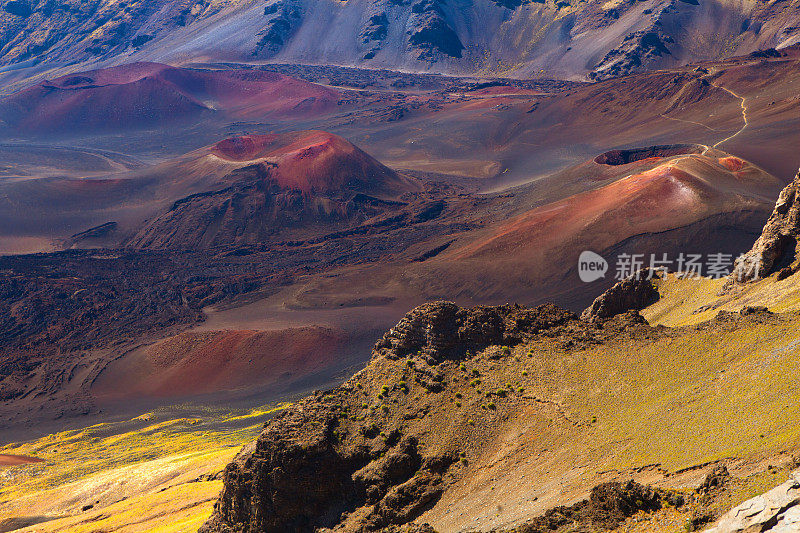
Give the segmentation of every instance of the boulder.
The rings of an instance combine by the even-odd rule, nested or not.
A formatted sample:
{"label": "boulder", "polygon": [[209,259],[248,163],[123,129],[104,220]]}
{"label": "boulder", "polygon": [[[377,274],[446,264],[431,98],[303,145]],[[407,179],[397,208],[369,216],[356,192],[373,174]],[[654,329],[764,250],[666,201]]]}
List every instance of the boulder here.
{"label": "boulder", "polygon": [[744,502],[721,517],[713,527],[706,529],[704,533],[754,533],[758,532],[783,533],[800,531],[800,471],[796,471],[791,476],[789,480],[769,491]]}

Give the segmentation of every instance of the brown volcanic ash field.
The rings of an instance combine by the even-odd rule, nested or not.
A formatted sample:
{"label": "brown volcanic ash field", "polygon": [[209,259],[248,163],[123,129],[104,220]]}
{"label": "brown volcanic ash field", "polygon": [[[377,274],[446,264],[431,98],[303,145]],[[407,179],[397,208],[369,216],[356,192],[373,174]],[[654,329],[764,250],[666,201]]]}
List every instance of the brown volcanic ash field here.
{"label": "brown volcanic ash field", "polygon": [[[107,91],[135,91],[157,81],[181,101],[220,102],[210,121],[192,111],[185,116],[203,135],[173,127],[175,138],[163,154],[191,142],[193,147],[149,165],[86,179],[70,177],[0,181],[0,227],[9,237],[47,239],[77,248],[101,246],[113,249],[0,258],[3,343],[9,348],[0,381],[4,412],[14,425],[43,416],[92,412],[97,406],[91,394],[134,396],[190,395],[272,386],[282,366],[296,384],[311,374],[331,377],[368,351],[354,352],[351,334],[361,321],[353,314],[336,323],[317,315],[354,307],[385,313],[373,328],[389,327],[411,305],[435,298],[456,299],[463,303],[534,302],[549,298],[579,310],[604,287],[576,283],[572,266],[583,248],[610,255],[621,252],[738,252],[748,248],[770,211],[783,176],[768,172],[794,161],[789,149],[798,134],[796,57],[789,55],[769,60],[742,59],[723,64],[649,73],[532,96],[525,88],[509,93],[461,88],[364,91],[339,107],[339,90],[258,71],[208,71],[147,65],[81,74],[66,84],[92,104],[90,108],[60,107],[71,88],[32,88],[33,102],[56,123],[71,113],[89,113],[88,128],[107,111]],[[211,306],[225,311],[264,298],[262,307],[246,306],[236,320],[210,334],[183,330],[203,320]],[[246,87],[264,93],[274,84],[291,86],[297,100],[248,99]],[[291,356],[266,345],[285,342],[288,328],[300,328],[310,345],[285,345]],[[732,149],[742,143],[769,148],[768,157],[752,149],[752,160]],[[150,134],[132,132],[124,138],[133,153]],[[252,112],[253,123],[233,125],[224,118]],[[279,310],[288,322],[280,327],[263,326]],[[749,76],[770,78],[771,84],[746,86]],[[142,124],[159,129],[159,118],[144,113]],[[250,350],[263,372],[248,373]],[[315,342],[335,347],[330,353],[308,348]],[[744,128],[742,101],[731,94],[744,94],[748,122]],[[138,368],[137,379],[126,378],[125,365]],[[314,129],[296,132],[292,117]],[[285,117],[266,126],[254,120]],[[306,105],[331,105],[308,113]],[[35,396],[46,389],[48,401]]]}
{"label": "brown volcanic ash field", "polygon": [[257,116],[292,116],[296,118],[326,111],[335,107],[340,96],[338,91],[276,73],[261,71],[237,71],[187,70],[154,63],[137,63],[65,76],[51,81],[47,80],[0,100],[0,119],[17,132],[44,134],[72,132],[115,132],[138,128],[159,126],[199,119],[206,115],[221,113],[241,119]]}
{"label": "brown volcanic ash field", "polygon": [[337,358],[342,356],[342,347],[349,340],[344,332],[322,327],[306,327],[272,331],[190,331],[159,342],[128,356],[120,363],[111,365],[93,385],[93,393],[103,400],[122,398],[153,397],[178,397],[258,386],[287,387],[293,381],[322,371],[335,365]]}

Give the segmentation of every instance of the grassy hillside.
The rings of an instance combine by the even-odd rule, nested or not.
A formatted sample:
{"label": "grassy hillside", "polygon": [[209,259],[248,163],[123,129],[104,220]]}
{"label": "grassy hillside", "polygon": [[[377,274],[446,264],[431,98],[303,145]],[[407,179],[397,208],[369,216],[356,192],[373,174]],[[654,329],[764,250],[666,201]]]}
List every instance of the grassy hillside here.
{"label": "grassy hillside", "polygon": [[257,409],[244,413],[209,412],[198,418],[172,418],[168,410],[148,414],[125,422],[99,424],[80,430],[57,433],[28,443],[8,445],[2,448],[2,453],[34,456],[46,460],[42,463],[0,469],[0,532],[28,526],[24,531],[73,533],[95,531],[136,532],[153,531],[185,532],[194,531],[207,519],[222,483],[216,476],[232,458],[242,445],[256,436],[264,422],[275,409]]}
{"label": "grassy hillside", "polygon": [[[352,392],[331,396],[345,415],[340,421],[342,435],[356,435],[373,422],[384,436],[394,430],[419,437],[421,454],[452,453],[461,458],[448,472],[442,499],[420,517],[441,532],[502,528],[525,522],[556,505],[573,503],[587,496],[592,487],[604,481],[630,479],[683,491],[690,496],[712,466],[724,462],[735,476],[728,490],[702,505],[716,514],[782,481],[800,449],[800,316],[792,292],[770,279],[746,287],[737,297],[718,297],[719,280],[682,281],[669,277],[658,284],[663,299],[642,313],[654,322],[680,326],[640,324],[622,317],[598,327],[576,322],[539,334],[517,346],[490,346],[461,360],[446,359],[430,366],[415,359],[378,357],[346,384]],[[46,463],[9,467],[0,471],[0,532],[29,524],[27,531],[195,531],[208,517],[223,483],[217,475],[243,445],[253,439],[274,410],[264,409],[242,414],[210,412],[198,418],[176,418],[163,411],[120,423],[101,424],[0,448],[0,452],[44,458]],[[680,532],[700,504],[695,502],[681,509],[664,509],[644,520],[628,520],[622,531]],[[710,320],[719,311],[764,303],[786,313],[726,313]],[[694,308],[722,301],[716,308],[692,315]],[[442,390],[431,386],[430,375],[441,378]]]}
{"label": "grassy hillside", "polygon": [[672,327],[690,324],[697,324],[712,319],[721,311],[738,312],[745,307],[764,306],[777,313],[791,312],[800,310],[800,276],[794,274],[778,282],[776,273],[762,280],[752,282],[729,291],[722,290],[726,279],[680,279],[671,274],[655,282],[661,299],[641,313],[652,323]]}

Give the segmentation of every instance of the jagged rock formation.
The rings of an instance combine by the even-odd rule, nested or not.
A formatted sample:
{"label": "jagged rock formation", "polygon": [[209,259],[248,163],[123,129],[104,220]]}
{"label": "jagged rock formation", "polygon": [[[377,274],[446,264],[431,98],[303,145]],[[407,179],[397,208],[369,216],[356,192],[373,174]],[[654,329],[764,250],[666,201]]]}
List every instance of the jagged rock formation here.
{"label": "jagged rock formation", "polygon": [[751,532],[790,533],[800,531],[800,471],[796,471],[791,475],[789,480],[768,492],[746,501],[722,516],[713,527],[706,529],[704,533],[747,533]]}
{"label": "jagged rock formation", "polygon": [[794,180],[781,191],[772,214],[765,225],[761,235],[755,243],[752,249],[737,260],[733,272],[727,285],[729,287],[735,284],[764,278],[777,271],[779,281],[796,272],[800,267],[797,245],[800,234],[800,198],[797,194],[800,190],[800,171]]}
{"label": "jagged rock formation", "polygon": [[363,520],[368,530],[375,530],[393,523],[404,523],[416,517],[441,495],[442,475],[456,458],[447,456],[421,456],[417,440],[414,436],[401,437],[397,431],[388,438],[374,440],[378,433],[366,430],[344,442],[339,430],[340,406],[329,397],[320,394],[302,401],[298,407],[269,424],[253,447],[246,448],[225,471],[225,486],[213,519],[203,531],[244,531],[261,532],[312,531],[316,528],[335,524],[342,514],[366,503],[373,504],[373,510]]}
{"label": "jagged rock formation", "polygon": [[650,279],[659,277],[657,272],[652,272],[648,269],[644,269],[636,274],[617,283],[594,300],[591,306],[584,310],[581,315],[582,320],[594,321],[603,320],[633,310],[640,310],[658,301],[660,295]]}
{"label": "jagged rock formation", "polygon": [[717,465],[707,474],[702,484],[697,488],[697,492],[706,493],[706,494],[723,487],[730,481],[731,477],[726,465]]}
{"label": "jagged rock formation", "polygon": [[531,309],[524,308],[518,305],[506,305],[498,307],[479,307],[463,309],[450,302],[436,302],[419,306],[410,312],[376,344],[375,352],[395,359],[418,353],[434,363],[446,357],[461,357],[468,351],[494,344],[514,345],[520,342],[522,338],[564,323],[575,318],[572,313],[550,304]]}
{"label": "jagged rock formation", "polygon": [[415,29],[409,38],[409,43],[420,51],[418,59],[436,61],[438,53],[455,58],[461,58],[464,46],[456,33],[447,21],[447,16],[442,7],[444,3],[439,0],[421,0],[413,5],[411,18],[414,23]]}
{"label": "jagged rock formation", "polygon": [[301,22],[301,13],[302,7],[299,3],[286,0],[279,0],[268,5],[264,9],[264,16],[269,18],[263,30],[258,33],[260,38],[253,53],[254,56],[271,56],[283,47],[293,35]]}
{"label": "jagged rock formation", "polygon": [[[340,387],[326,393],[319,392],[303,400],[267,424],[257,441],[245,447],[224,472],[225,487],[203,532],[308,532],[327,527],[342,531],[405,531],[390,528],[411,522],[436,503],[452,478],[454,465],[467,462],[452,442],[441,442],[427,428],[426,416],[434,407],[427,398],[447,387],[445,363],[459,371],[452,358],[468,357],[466,349],[479,350],[497,342],[512,343],[576,322],[575,315],[551,305],[528,309],[515,305],[463,309],[450,302],[435,302],[414,309],[376,344],[371,364]],[[404,379],[392,382],[388,376],[401,369]],[[408,531],[430,532],[424,525]],[[375,398],[382,404],[370,407]],[[424,392],[421,397],[411,390]]]}

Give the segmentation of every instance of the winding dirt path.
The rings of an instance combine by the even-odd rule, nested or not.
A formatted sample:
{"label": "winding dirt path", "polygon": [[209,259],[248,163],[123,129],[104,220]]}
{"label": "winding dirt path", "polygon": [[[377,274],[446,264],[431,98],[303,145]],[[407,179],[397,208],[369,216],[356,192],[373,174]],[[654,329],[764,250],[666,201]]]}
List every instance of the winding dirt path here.
{"label": "winding dirt path", "polygon": [[748,125],[747,111],[746,98],[723,86],[711,83],[713,86],[726,92],[740,100],[740,104],[742,111],[743,124],[741,128],[731,135],[714,144],[712,148],[717,148],[722,144],[734,138],[743,132]]}

